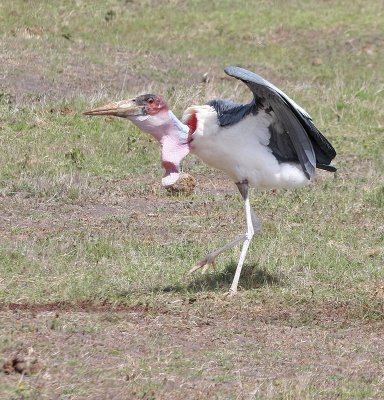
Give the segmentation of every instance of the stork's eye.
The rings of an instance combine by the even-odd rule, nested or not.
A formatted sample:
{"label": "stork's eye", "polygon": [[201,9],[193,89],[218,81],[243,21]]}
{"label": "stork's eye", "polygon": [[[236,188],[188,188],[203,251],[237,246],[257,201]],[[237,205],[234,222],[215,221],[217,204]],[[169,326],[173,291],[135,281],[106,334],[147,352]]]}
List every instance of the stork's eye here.
{"label": "stork's eye", "polygon": [[154,99],[152,98],[150,98],[146,101],[150,104],[152,104],[154,101]]}

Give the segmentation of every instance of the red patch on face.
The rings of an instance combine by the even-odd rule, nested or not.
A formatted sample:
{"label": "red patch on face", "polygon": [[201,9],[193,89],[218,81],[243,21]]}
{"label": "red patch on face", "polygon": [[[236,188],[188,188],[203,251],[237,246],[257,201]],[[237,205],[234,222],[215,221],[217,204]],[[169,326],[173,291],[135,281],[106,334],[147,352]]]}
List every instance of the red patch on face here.
{"label": "red patch on face", "polygon": [[163,110],[168,110],[168,108],[167,104],[161,96],[157,96],[157,97],[147,100],[148,107],[147,109],[147,113],[151,115],[154,115]]}
{"label": "red patch on face", "polygon": [[188,140],[189,138],[190,140],[197,127],[197,118],[196,113],[192,113],[187,122],[187,125],[189,128]]}

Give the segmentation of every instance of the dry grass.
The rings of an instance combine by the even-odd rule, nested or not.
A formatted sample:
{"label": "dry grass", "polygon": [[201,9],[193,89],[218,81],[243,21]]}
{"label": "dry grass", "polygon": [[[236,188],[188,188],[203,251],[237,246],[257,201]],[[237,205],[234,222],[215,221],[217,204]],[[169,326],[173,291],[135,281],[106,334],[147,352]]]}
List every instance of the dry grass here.
{"label": "dry grass", "polygon": [[[176,1],[134,3],[115,1],[101,3],[65,2],[59,5],[38,2],[10,1],[0,4],[1,43],[3,62],[0,77],[0,256],[1,358],[11,373],[1,375],[0,392],[11,398],[139,398],[143,399],[180,398],[288,399],[379,398],[384,391],[382,339],[384,260],[383,96],[382,5],[376,1],[291,3],[273,8],[269,0],[259,2],[257,7],[231,1],[217,3]],[[231,301],[222,297],[231,281],[240,249],[227,252],[207,274],[187,278],[184,273],[208,252],[244,230],[242,204],[231,183],[220,173],[210,170],[195,158],[188,158],[183,167],[197,179],[194,195],[171,195],[160,187],[161,172],[157,144],[123,120],[83,118],[81,112],[99,103],[144,92],[163,93],[178,115],[189,103],[200,103],[214,97],[248,100],[247,87],[224,77],[222,67],[238,63],[267,77],[305,107],[338,150],[338,174],[319,173],[316,184],[300,191],[255,193],[251,200],[265,226],[251,247],[241,280],[239,296]]]}

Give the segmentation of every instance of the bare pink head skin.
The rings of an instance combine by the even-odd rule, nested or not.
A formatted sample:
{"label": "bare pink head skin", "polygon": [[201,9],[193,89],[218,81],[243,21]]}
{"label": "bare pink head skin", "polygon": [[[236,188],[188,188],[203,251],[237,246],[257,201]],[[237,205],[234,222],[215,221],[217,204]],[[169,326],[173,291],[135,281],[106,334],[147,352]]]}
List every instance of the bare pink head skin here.
{"label": "bare pink head skin", "polygon": [[162,164],[165,169],[165,173],[162,179],[162,185],[169,186],[173,184],[178,180],[180,173],[180,164],[184,157],[190,152],[189,139],[189,127],[181,123],[169,109],[168,105],[162,97],[150,94],[145,94],[129,100],[125,100],[105,105],[88,111],[84,113],[85,115],[96,116],[115,116],[128,119],[143,131],[148,133],[154,137],[160,144],[161,148],[161,160]]}

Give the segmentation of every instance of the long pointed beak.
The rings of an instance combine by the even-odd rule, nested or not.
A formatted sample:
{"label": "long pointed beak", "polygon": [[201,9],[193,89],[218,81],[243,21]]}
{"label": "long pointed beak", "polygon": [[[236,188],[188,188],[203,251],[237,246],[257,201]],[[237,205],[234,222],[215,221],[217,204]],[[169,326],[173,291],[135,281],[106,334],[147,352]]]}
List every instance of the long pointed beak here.
{"label": "long pointed beak", "polygon": [[144,106],[140,106],[136,105],[135,98],[130,100],[125,100],[108,104],[85,112],[82,114],[93,116],[106,115],[122,117],[123,118],[127,118],[131,116],[137,116],[146,115],[146,111]]}

